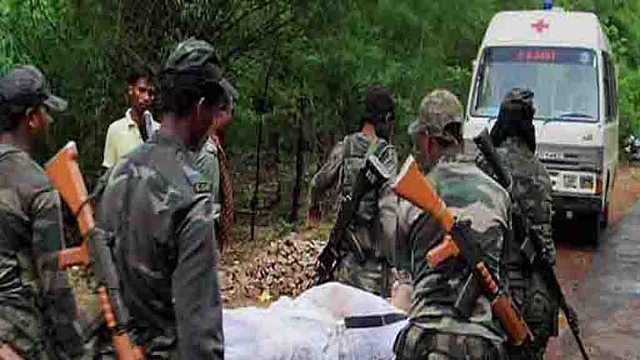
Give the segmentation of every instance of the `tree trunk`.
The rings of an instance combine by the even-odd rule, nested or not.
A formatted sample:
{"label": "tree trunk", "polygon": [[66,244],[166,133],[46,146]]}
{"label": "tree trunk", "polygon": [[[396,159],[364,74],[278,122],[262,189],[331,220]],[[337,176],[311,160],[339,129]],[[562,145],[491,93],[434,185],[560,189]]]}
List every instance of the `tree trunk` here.
{"label": "tree trunk", "polygon": [[277,174],[277,180],[276,193],[274,199],[270,203],[268,207],[270,210],[274,207],[280,203],[282,195],[281,196],[282,183],[279,169],[280,169],[281,160],[280,147],[280,131],[272,131],[269,136],[269,146],[274,149],[274,164]]}
{"label": "tree trunk", "polygon": [[291,211],[289,218],[289,222],[293,224],[297,223],[300,206],[300,200],[301,186],[304,169],[304,137],[302,123],[300,117],[297,117],[298,138],[296,148],[296,171],[294,187],[292,195]]}
{"label": "tree trunk", "polygon": [[260,116],[258,131],[257,156],[256,162],[255,185],[253,196],[251,202],[251,241],[255,240],[255,224],[258,198],[258,193],[260,181],[260,152],[261,148],[262,132],[264,114]]}

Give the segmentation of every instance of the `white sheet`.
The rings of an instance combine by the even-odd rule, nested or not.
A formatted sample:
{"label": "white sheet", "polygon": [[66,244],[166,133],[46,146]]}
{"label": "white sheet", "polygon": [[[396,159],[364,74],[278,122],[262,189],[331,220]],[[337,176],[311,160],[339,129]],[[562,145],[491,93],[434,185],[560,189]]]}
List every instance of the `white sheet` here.
{"label": "white sheet", "polygon": [[296,298],[282,297],[268,308],[249,307],[234,309],[224,309],[223,320],[225,343],[225,360],[246,359],[285,360],[302,359],[354,359],[394,359],[392,348],[397,332],[406,325],[406,319],[390,325],[360,329],[345,329],[343,317],[349,316],[383,314],[401,311],[379,297],[355,288],[337,283],[328,283],[323,285],[309,289]]}

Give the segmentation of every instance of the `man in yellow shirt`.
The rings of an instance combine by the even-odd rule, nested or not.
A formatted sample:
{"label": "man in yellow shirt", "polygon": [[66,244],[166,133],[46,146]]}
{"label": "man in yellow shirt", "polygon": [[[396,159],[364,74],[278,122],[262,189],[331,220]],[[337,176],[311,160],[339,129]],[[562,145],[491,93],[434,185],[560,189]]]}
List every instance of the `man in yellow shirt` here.
{"label": "man in yellow shirt", "polygon": [[154,100],[155,92],[155,87],[151,75],[143,71],[134,71],[127,80],[128,95],[131,106],[127,111],[124,117],[110,124],[107,132],[104,149],[104,154],[102,166],[109,169],[119,158],[128,153],[149,138],[160,126],[159,122],[154,121],[150,111]]}

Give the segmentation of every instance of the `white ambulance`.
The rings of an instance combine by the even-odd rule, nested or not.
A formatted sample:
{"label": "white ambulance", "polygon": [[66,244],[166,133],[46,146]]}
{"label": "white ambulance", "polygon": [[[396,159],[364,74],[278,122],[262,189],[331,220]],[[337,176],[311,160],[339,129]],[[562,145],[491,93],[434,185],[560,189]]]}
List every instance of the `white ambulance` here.
{"label": "white ambulance", "polygon": [[538,155],[551,177],[556,215],[571,219],[576,215],[586,216],[580,226],[591,226],[592,242],[597,243],[602,228],[606,226],[610,200],[618,162],[618,96],[617,71],[608,39],[596,15],[583,12],[570,12],[554,8],[549,10],[511,11],[499,12],[491,20],[475,61],[464,125],[465,144],[467,151],[476,151],[472,138],[485,128],[491,129],[497,117],[501,100],[512,87],[524,87],[534,91],[535,123]]}

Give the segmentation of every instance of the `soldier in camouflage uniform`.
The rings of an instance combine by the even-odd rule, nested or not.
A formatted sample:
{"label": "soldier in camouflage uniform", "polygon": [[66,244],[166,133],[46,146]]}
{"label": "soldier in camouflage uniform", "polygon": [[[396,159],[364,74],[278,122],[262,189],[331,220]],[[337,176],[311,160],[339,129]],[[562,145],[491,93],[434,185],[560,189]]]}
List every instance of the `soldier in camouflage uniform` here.
{"label": "soldier in camouflage uniform", "polygon": [[98,212],[98,227],[115,234],[114,257],[121,282],[123,300],[132,317],[130,325],[133,342],[144,347],[148,358],[223,359],[223,335],[219,280],[219,254],[216,241],[211,198],[211,183],[205,180],[195,168],[193,153],[203,144],[211,124],[211,119],[220,109],[225,97],[218,60],[211,45],[203,41],[190,39],[179,44],[169,57],[160,74],[162,102],[161,127],[147,142],[122,158],[111,168]]}
{"label": "soldier in camouflage uniform", "polygon": [[214,204],[219,204],[221,200],[220,173],[220,147],[213,138],[220,138],[225,129],[233,119],[235,104],[238,94],[236,90],[227,81],[222,84],[225,88],[226,100],[221,113],[213,118],[212,127],[205,143],[198,151],[195,158],[197,168],[206,180],[212,182],[212,192]]}
{"label": "soldier in camouflage uniform", "polygon": [[[459,259],[450,259],[436,268],[429,268],[426,262],[426,253],[442,241],[442,231],[429,215],[406,200],[400,200],[398,207],[398,230],[397,243],[398,267],[407,269],[412,273],[413,287],[409,324],[398,333],[394,346],[397,359],[426,359],[430,360],[451,359],[478,359],[489,360],[505,358],[504,346],[505,334],[498,321],[493,315],[489,300],[483,295],[472,301],[471,309],[458,309],[455,305],[471,272],[469,266]],[[492,273],[496,275],[500,274],[500,259],[503,249],[504,237],[510,226],[510,201],[508,193],[495,181],[476,166],[472,158],[468,159],[462,155],[463,138],[462,133],[462,107],[456,96],[445,90],[435,90],[426,96],[421,103],[418,118],[410,125],[409,133],[413,136],[417,146],[417,157],[421,169],[435,185],[437,193],[460,221],[471,220],[471,231],[481,252],[480,256]],[[470,313],[471,317],[465,317],[463,313]]]}
{"label": "soldier in camouflage uniform", "polygon": [[60,198],[41,167],[29,157],[35,149],[38,139],[46,134],[51,119],[47,109],[62,110],[66,109],[66,102],[52,95],[43,74],[33,66],[18,66],[0,80],[0,303],[0,346],[8,346],[27,359],[71,358],[83,355],[83,342],[78,330],[75,302],[65,271],[59,270],[57,253],[63,247],[63,230]]}
{"label": "soldier in camouflage uniform", "polygon": [[[319,201],[324,196],[327,189],[337,183],[342,202],[352,192],[358,173],[364,164],[368,154],[375,154],[392,175],[396,173],[397,157],[394,146],[389,143],[392,136],[395,118],[395,101],[393,93],[386,87],[374,86],[367,90],[365,98],[365,114],[361,120],[360,131],[346,136],[334,146],[328,160],[314,176],[310,185],[310,207],[308,216],[312,224],[320,219]],[[391,268],[394,261],[393,256],[396,223],[395,212],[396,198],[388,182],[376,191],[370,191],[364,195],[358,207],[354,223],[350,224],[346,230],[347,236],[352,236],[360,245],[366,259],[365,264],[360,264],[346,242],[342,241],[339,251],[344,255],[336,271],[335,280],[384,297],[389,296],[392,281]]]}
{"label": "soldier in camouflage uniform", "polygon": [[[520,250],[522,243],[532,234],[538,237],[543,245],[539,255],[542,260],[551,266],[555,265],[555,249],[552,237],[552,225],[553,207],[551,195],[551,181],[544,167],[535,156],[536,142],[533,121],[534,109],[532,101],[533,93],[526,89],[514,88],[506,96],[501,106],[498,118],[491,132],[492,141],[503,163],[504,169],[510,173],[513,182],[510,190],[513,201],[513,235],[505,247],[505,275],[513,298],[533,332],[535,340],[534,346],[537,357],[542,360],[549,336],[557,336],[558,326],[558,304],[547,288],[540,273],[528,263]],[[492,176],[493,170],[482,158],[478,158],[478,165]]]}
{"label": "soldier in camouflage uniform", "polygon": [[220,253],[229,241],[229,231],[233,225],[235,216],[234,212],[233,191],[230,177],[228,160],[222,144],[223,135],[227,127],[233,119],[235,102],[239,94],[229,82],[224,79],[221,83],[225,90],[225,100],[220,112],[213,117],[210,132],[205,143],[195,155],[195,167],[202,175],[204,180],[212,183],[212,193],[216,223],[216,232]]}

